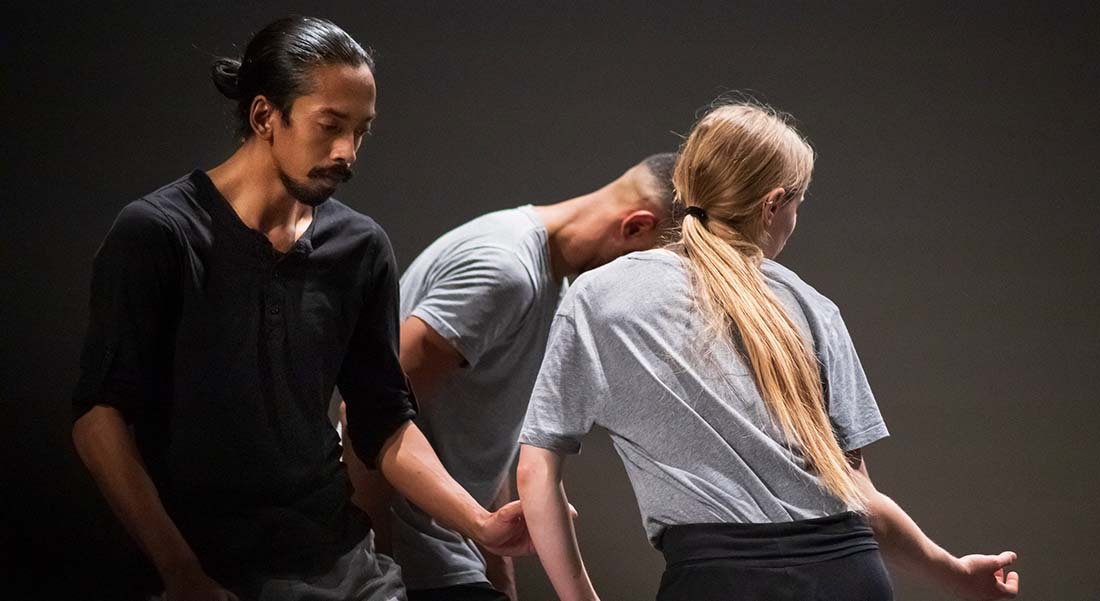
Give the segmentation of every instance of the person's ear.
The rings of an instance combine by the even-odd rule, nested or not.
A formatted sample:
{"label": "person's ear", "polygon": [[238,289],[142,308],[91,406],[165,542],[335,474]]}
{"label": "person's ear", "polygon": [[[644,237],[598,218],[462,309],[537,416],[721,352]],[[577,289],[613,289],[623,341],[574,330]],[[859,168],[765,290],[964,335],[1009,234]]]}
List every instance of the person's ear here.
{"label": "person's ear", "polygon": [[776,213],[781,207],[781,202],[786,194],[786,190],[781,187],[777,187],[768,192],[764,197],[761,203],[761,218],[765,229],[769,228]]}
{"label": "person's ear", "polygon": [[624,239],[629,239],[644,235],[652,231],[657,227],[659,220],[655,214],[648,210],[639,209],[631,212],[621,221],[621,234]]}
{"label": "person's ear", "polygon": [[264,95],[259,95],[254,98],[250,108],[249,119],[249,123],[252,130],[257,136],[266,141],[271,141],[273,134],[273,121],[278,118],[279,112]]}

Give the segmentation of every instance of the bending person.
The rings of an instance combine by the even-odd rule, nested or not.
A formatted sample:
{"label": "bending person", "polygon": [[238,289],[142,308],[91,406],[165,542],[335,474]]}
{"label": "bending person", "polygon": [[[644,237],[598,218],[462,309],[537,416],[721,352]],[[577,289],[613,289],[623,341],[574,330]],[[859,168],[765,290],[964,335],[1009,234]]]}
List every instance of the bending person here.
{"label": "bending person", "polygon": [[399,362],[397,270],[387,235],[374,221],[329,197],[350,176],[360,143],[376,115],[372,57],[344,31],[324,19],[292,17],[272,22],[250,40],[242,60],[219,59],[212,74],[220,91],[237,102],[241,145],[226,161],[208,171],[197,170],[124,207],[95,257],[91,290],[91,315],[74,402],[73,443],[111,507],[159,572],[170,601],[229,599],[313,599],[390,601],[405,598],[397,567],[372,549],[369,521],[351,503],[337,435],[325,413],[335,385],[344,395],[357,451],[365,464],[378,465],[396,487],[439,520],[501,553],[526,552],[530,543],[516,505],[491,515],[450,478],[412,420],[415,405]]}
{"label": "bending person", "polygon": [[697,124],[684,145],[673,180],[686,209],[679,242],[666,248],[633,254],[576,280],[559,308],[522,432],[518,484],[532,538],[553,585],[563,600],[596,599],[579,553],[561,481],[564,456],[578,452],[581,438],[595,423],[608,429],[633,485],[649,539],[668,562],[658,595],[659,600],[735,599],[739,600],[892,599],[892,587],[879,552],[967,599],[991,599],[1015,595],[1019,577],[1002,572],[1016,555],[953,557],[930,541],[901,509],[872,486],[860,449],[888,435],[844,324],[835,305],[774,260],[793,231],[815,158],[810,147],[784,120],[768,110],[747,104],[716,107]]}
{"label": "bending person", "polygon": [[[649,157],[597,191],[551,205],[519,207],[486,214],[443,235],[416,258],[401,278],[401,360],[422,407],[416,422],[438,453],[445,468],[481,503],[494,508],[513,498],[509,474],[518,450],[518,435],[543,354],[553,315],[561,298],[563,277],[572,277],[632,251],[652,248],[668,225],[672,199],[671,172],[676,155],[660,154]],[[455,528],[436,522],[408,495],[393,498],[391,514],[377,478],[357,481],[357,492],[383,532],[387,525],[392,533],[393,555],[400,565],[411,599],[419,601],[516,598],[509,560],[480,548]]]}

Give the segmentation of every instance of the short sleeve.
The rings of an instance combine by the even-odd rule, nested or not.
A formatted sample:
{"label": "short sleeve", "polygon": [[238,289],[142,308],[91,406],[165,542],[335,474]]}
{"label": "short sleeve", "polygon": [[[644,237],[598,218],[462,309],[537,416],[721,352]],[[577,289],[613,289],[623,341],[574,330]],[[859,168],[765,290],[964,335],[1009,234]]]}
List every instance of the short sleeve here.
{"label": "short sleeve", "polygon": [[586,318],[575,311],[575,285],[567,294],[553,322],[545,355],[531,397],[520,438],[521,443],[563,453],[574,454],[580,452],[581,440],[598,420],[599,411],[608,394],[608,386],[596,344]]}
{"label": "short sleeve", "polygon": [[168,402],[162,396],[170,394],[169,388],[174,328],[179,300],[179,280],[178,239],[166,218],[148,202],[136,201],[122,210],[94,258],[90,290],[89,323],[82,350],[79,379],[72,398],[73,418],[77,419],[97,405],[114,406],[130,424],[144,416],[151,403]]}
{"label": "short sleeve", "polygon": [[535,286],[532,276],[516,254],[507,249],[489,246],[463,250],[443,259],[445,263],[410,314],[422,320],[456,348],[469,367],[474,367],[485,352],[505,341],[516,332],[534,302]]}
{"label": "short sleeve", "polygon": [[864,447],[889,435],[848,331],[838,311],[828,324],[822,358],[829,415],[838,441],[845,452]]}
{"label": "short sleeve", "polygon": [[364,289],[364,304],[356,323],[338,378],[337,385],[345,403],[348,423],[348,435],[360,460],[369,467],[375,467],[378,454],[386,441],[402,425],[416,416],[415,400],[399,361],[398,296],[397,266],[388,238],[379,228],[376,234],[376,247],[370,259],[370,273]]}

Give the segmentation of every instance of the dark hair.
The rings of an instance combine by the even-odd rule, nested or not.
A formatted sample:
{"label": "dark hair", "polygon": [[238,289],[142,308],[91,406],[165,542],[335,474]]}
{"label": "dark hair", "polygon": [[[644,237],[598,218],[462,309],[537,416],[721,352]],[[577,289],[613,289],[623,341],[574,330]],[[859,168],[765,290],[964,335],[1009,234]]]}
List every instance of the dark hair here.
{"label": "dark hair", "polygon": [[238,135],[244,140],[251,136],[250,113],[252,102],[257,95],[264,95],[282,114],[284,122],[288,122],[290,109],[297,98],[309,92],[311,68],[322,65],[345,64],[354,66],[365,65],[374,70],[373,56],[343,30],[331,22],[321,18],[290,16],[274,21],[253,36],[240,60],[225,57],[216,59],[211,66],[211,74],[214,84],[223,95],[237,102]]}
{"label": "dark hair", "polygon": [[675,191],[672,178],[678,154],[674,153],[661,153],[649,156],[639,163],[654,177],[656,187],[657,199],[665,210],[672,214]]}

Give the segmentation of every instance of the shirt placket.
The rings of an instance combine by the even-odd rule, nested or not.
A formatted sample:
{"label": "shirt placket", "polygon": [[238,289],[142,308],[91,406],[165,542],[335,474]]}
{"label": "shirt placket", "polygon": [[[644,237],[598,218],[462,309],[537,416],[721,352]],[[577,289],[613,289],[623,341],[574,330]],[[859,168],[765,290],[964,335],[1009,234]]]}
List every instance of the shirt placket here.
{"label": "shirt placket", "polygon": [[286,320],[286,301],[287,297],[285,275],[285,268],[282,262],[277,262],[271,267],[266,285],[265,298],[265,319],[268,338],[273,346],[273,350],[282,350],[282,343]]}

